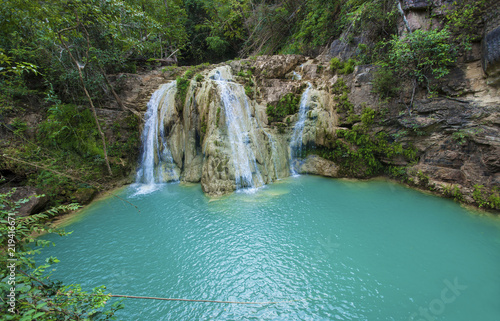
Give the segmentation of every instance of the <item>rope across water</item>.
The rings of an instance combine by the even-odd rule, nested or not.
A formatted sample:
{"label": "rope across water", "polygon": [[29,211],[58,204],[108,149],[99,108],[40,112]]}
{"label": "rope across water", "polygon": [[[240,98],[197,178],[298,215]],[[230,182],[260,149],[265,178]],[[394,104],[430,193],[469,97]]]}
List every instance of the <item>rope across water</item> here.
{"label": "rope across water", "polygon": [[264,305],[275,304],[286,303],[290,303],[307,300],[308,299],[303,299],[284,301],[257,302],[248,302],[230,301],[208,300],[183,299],[181,298],[166,298],[152,297],[140,296],[120,295],[110,295],[110,297],[137,299],[163,300],[164,301],[177,301],[198,302],[211,303],[234,304],[245,304]]}

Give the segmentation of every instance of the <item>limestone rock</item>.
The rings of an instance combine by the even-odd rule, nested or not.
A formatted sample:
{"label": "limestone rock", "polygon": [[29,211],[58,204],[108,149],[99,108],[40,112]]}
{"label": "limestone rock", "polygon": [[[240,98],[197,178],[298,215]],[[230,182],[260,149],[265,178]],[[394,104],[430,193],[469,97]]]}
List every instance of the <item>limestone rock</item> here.
{"label": "limestone rock", "polygon": [[319,156],[315,155],[309,155],[302,164],[300,168],[300,173],[307,174],[311,174],[324,176],[329,177],[339,177],[339,169],[337,165],[331,161],[325,159]]}
{"label": "limestone rock", "polygon": [[258,56],[253,66],[257,74],[265,78],[274,78],[276,79],[285,78],[285,75],[295,68],[299,64],[305,61],[305,57],[298,55],[276,55],[272,56]]}
{"label": "limestone rock", "polygon": [[87,204],[91,202],[97,194],[97,190],[94,188],[79,188],[73,195],[77,203],[82,204]]}

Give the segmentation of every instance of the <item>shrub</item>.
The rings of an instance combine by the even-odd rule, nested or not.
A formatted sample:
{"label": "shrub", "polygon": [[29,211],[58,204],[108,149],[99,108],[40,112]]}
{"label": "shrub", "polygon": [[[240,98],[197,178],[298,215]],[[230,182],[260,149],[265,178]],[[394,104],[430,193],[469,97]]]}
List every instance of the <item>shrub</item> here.
{"label": "shrub", "polygon": [[363,109],[361,117],[361,122],[362,120],[363,125],[368,126],[372,124],[373,124],[376,113],[376,111],[369,107],[367,107]]}
{"label": "shrub", "polygon": [[377,70],[374,74],[373,87],[373,91],[381,96],[381,98],[386,98],[395,97],[400,89],[397,85],[397,79],[391,69],[382,67]]}
{"label": "shrub", "polygon": [[339,73],[340,74],[345,74],[343,75],[351,74],[354,70],[355,65],[356,67],[356,61],[353,59],[348,59],[348,61],[344,63],[343,64],[342,68],[338,71]]}
{"label": "shrub", "polygon": [[441,30],[429,30],[431,31],[417,30],[402,39],[395,35],[389,42],[389,51],[385,62],[381,66],[391,69],[395,75],[403,79],[409,79],[418,81],[420,83],[425,83],[429,89],[430,81],[430,77],[440,78],[449,73],[449,68],[456,61],[456,56],[450,41],[450,33],[445,29]]}
{"label": "shrub", "polygon": [[354,59],[350,59],[349,58],[347,62],[342,62],[339,58],[335,57],[330,60],[330,67],[332,72],[337,72],[340,74],[349,74],[353,72],[356,64],[356,62]]}
{"label": "shrub", "polygon": [[300,100],[300,96],[296,94],[292,93],[288,93],[281,98],[276,104],[268,104],[266,109],[266,113],[268,116],[269,122],[278,122],[282,121],[285,116],[294,114],[298,112],[299,108]]}
{"label": "shrub", "polygon": [[349,89],[345,83],[344,79],[343,78],[339,78],[332,86],[332,93],[336,95],[339,95],[350,92],[349,91]]}
{"label": "shrub", "polygon": [[335,57],[330,60],[330,67],[332,72],[336,72],[338,69],[342,68],[342,64],[343,65],[339,58]]}

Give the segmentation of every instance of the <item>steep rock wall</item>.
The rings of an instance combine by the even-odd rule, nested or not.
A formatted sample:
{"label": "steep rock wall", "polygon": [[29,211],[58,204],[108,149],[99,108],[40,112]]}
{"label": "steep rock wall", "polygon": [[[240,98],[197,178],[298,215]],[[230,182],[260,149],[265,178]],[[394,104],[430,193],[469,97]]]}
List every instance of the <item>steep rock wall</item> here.
{"label": "steep rock wall", "polygon": [[[424,89],[418,92],[410,112],[406,108],[411,97],[406,94],[395,100],[382,102],[373,91],[373,74],[376,68],[369,65],[356,67],[354,73],[342,76],[332,73],[324,61],[297,56],[263,56],[256,59],[239,60],[216,66],[201,73],[202,79],[192,79],[187,92],[185,105],[174,112],[164,123],[174,160],[181,173],[181,181],[201,183],[205,193],[218,195],[234,191],[237,187],[234,149],[231,149],[224,103],[220,87],[215,79],[217,73],[223,76],[241,107],[246,103],[249,111],[249,115],[241,115],[246,129],[242,130],[255,158],[256,168],[260,174],[262,185],[290,175],[290,139],[299,114],[288,115],[280,122],[270,122],[266,114],[266,106],[277,102],[288,93],[297,93],[310,82],[311,88],[307,102],[307,116],[302,137],[305,158],[298,160],[299,172],[334,177],[353,177],[341,165],[321,157],[317,151],[331,150],[340,139],[337,130],[353,128],[361,124],[359,118],[366,107],[376,110],[376,116],[367,133],[372,136],[384,131],[388,136],[388,140],[416,150],[415,161],[411,162],[399,156],[388,157],[376,156],[384,166],[400,168],[406,174],[404,182],[448,196],[460,195],[460,200],[470,203],[478,203],[472,196],[475,186],[483,185],[488,192],[500,185],[500,106],[497,89],[487,84],[479,61],[461,64],[437,85],[443,96],[428,98]],[[354,121],[346,121],[345,112],[340,110],[341,94],[333,89],[339,81],[345,82],[348,100],[353,106]],[[252,87],[245,93],[245,85]],[[355,177],[371,177],[363,174]]]}

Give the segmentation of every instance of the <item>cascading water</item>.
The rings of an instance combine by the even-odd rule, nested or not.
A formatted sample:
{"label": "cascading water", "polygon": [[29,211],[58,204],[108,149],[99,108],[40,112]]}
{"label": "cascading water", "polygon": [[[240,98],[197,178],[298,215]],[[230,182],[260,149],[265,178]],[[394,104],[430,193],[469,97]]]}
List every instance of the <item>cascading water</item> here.
{"label": "cascading water", "polygon": [[264,133],[268,138],[268,140],[271,145],[271,157],[273,161],[273,164],[275,176],[276,179],[280,179],[279,178],[277,167],[276,157],[278,157],[278,153],[277,149],[276,144],[271,135],[265,131],[263,131]]}
{"label": "cascading water", "polygon": [[140,165],[136,175],[136,183],[150,185],[172,181],[177,181],[179,177],[171,152],[168,147],[164,125],[164,121],[170,114],[174,106],[174,102],[176,90],[176,81],[163,85],[154,93],[147,105],[147,111],[145,115],[145,123],[142,138],[142,152]]}
{"label": "cascading water", "polygon": [[264,185],[263,179],[258,167],[255,155],[251,147],[251,139],[255,139],[252,126],[252,119],[248,103],[244,98],[242,102],[237,96],[228,81],[224,79],[218,70],[212,78],[220,89],[221,101],[224,109],[228,136],[231,149],[233,162],[235,173],[235,181],[237,189],[258,187]]}
{"label": "cascading water", "polygon": [[299,118],[294,127],[294,128],[290,143],[290,171],[292,175],[298,175],[296,166],[295,161],[297,157],[301,156],[303,143],[302,142],[303,133],[306,117],[306,113],[308,109],[307,104],[308,100],[309,92],[312,86],[308,81],[307,85],[308,85],[301,97],[299,108]]}
{"label": "cascading water", "polygon": [[294,70],[293,73],[292,80],[301,80],[302,78],[302,76],[296,72]]}

